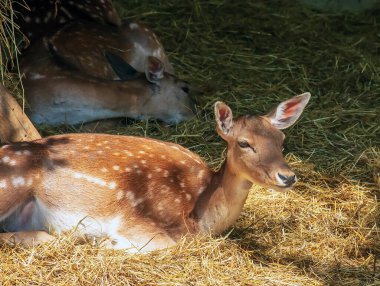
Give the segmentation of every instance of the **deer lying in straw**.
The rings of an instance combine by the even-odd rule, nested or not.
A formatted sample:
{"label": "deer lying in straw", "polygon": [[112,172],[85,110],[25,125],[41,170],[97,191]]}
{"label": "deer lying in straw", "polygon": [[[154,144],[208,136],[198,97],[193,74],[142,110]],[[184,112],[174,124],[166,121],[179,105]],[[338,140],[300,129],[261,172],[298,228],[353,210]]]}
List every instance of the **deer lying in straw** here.
{"label": "deer lying in straw", "polygon": [[[168,123],[176,123],[191,118],[194,114],[194,104],[189,94],[188,84],[165,71],[165,66],[159,58],[152,56],[145,56],[144,65],[144,72],[139,72],[128,63],[120,56],[112,51],[103,51],[104,62],[95,63],[93,58],[87,59],[87,68],[91,63],[94,73],[98,70],[108,72],[110,68],[119,80],[112,80],[96,77],[87,73],[88,69],[81,69],[71,63],[75,62],[79,64],[85,60],[73,58],[69,61],[60,52],[60,47],[46,41],[37,43],[30,48],[21,61],[22,70],[25,75],[23,82],[27,101],[29,105],[27,112],[33,122],[40,124],[59,125],[64,124],[75,125],[102,119],[126,117],[137,119],[155,118]],[[135,58],[142,57],[140,53],[135,53]]]}
{"label": "deer lying in straw", "polygon": [[[162,44],[152,30],[139,23],[130,23],[115,27],[81,20],[67,24],[52,35],[35,42],[25,53],[21,62],[22,71],[25,75],[23,81],[25,93],[29,108],[27,112],[33,122],[39,124],[60,125],[64,124],[75,125],[103,119],[126,117],[137,119],[155,118],[171,124],[191,118],[194,114],[194,104],[189,95],[189,88],[187,83],[176,78],[173,74],[174,70],[165,52]],[[61,4],[71,6],[70,2]]]}
{"label": "deer lying in straw", "polygon": [[169,247],[187,233],[204,233],[219,234],[233,224],[240,214],[252,184],[256,184],[278,190],[288,190],[296,181],[296,177],[285,162],[282,153],[282,146],[285,136],[280,130],[289,127],[299,118],[311,95],[306,93],[283,102],[266,116],[244,116],[234,119],[230,108],[222,102],[215,103],[216,130],[228,145],[227,158],[218,172],[212,172],[200,157],[179,145],[147,138],[98,134],[73,134],[53,136],[30,142],[5,145],[0,149],[0,219],[5,230],[15,232],[2,234],[3,239],[13,239],[17,241],[44,240],[52,238],[44,231],[50,229],[60,233],[77,227],[77,232],[89,236],[108,236],[113,242],[114,249],[126,249],[130,252],[145,252]]}

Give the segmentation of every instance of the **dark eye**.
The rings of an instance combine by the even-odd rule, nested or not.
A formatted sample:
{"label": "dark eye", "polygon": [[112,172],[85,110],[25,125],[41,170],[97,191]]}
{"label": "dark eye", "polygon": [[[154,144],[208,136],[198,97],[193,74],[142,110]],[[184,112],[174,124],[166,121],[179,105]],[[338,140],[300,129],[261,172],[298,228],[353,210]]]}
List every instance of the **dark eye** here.
{"label": "dark eye", "polygon": [[246,141],[238,141],[238,145],[242,148],[246,148],[250,147],[249,143]]}
{"label": "dark eye", "polygon": [[247,141],[243,140],[239,141],[238,140],[238,145],[242,148],[249,148],[255,153],[256,153],[256,149],[254,147],[250,146],[250,145]]}
{"label": "dark eye", "polygon": [[188,94],[189,93],[189,89],[186,85],[185,87],[182,87],[182,89],[184,92]]}

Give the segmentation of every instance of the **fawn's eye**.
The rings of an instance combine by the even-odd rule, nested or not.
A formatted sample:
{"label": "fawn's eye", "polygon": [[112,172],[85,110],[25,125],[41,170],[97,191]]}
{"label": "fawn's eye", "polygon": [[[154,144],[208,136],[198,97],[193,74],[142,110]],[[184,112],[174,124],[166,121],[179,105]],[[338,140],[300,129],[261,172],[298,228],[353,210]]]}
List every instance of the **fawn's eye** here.
{"label": "fawn's eye", "polygon": [[256,149],[250,145],[247,141],[243,140],[240,140],[239,139],[238,144],[240,147],[246,149],[244,148],[249,148],[255,153],[256,153]]}
{"label": "fawn's eye", "polygon": [[250,147],[249,143],[247,141],[241,140],[242,141],[238,141],[238,145],[242,148],[246,148]]}

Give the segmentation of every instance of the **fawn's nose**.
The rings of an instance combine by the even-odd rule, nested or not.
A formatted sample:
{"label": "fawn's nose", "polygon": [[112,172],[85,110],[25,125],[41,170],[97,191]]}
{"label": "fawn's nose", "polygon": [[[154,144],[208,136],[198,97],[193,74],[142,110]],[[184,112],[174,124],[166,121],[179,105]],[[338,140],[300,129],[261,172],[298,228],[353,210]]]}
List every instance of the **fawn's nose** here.
{"label": "fawn's nose", "polygon": [[284,174],[278,173],[277,175],[277,179],[279,183],[283,186],[289,187],[293,185],[296,181],[297,179],[294,173],[288,174]]}

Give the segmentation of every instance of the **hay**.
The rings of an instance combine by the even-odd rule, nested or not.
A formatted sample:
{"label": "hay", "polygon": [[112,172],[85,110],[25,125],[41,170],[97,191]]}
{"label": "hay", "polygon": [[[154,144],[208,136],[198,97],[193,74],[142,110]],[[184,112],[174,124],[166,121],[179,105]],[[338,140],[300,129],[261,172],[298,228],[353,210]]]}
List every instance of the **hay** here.
{"label": "hay", "polygon": [[[21,75],[18,60],[18,56],[20,53],[20,46],[25,46],[27,41],[20,31],[18,26],[14,22],[16,16],[12,6],[12,0],[2,0],[0,3],[0,84],[6,86],[11,93],[22,102],[22,106],[24,107],[23,92],[23,88],[21,80]],[[24,5],[23,0],[19,0],[18,3]]]}
{"label": "hay", "polygon": [[[62,285],[331,285],[378,285],[380,281],[380,220],[378,175],[380,167],[380,88],[378,46],[379,16],[375,12],[355,15],[324,14],[304,9],[288,1],[221,1],[195,1],[118,1],[117,6],[123,18],[143,21],[154,29],[161,38],[180,77],[189,81],[205,94],[199,97],[200,110],[193,120],[171,128],[153,121],[137,122],[108,132],[154,137],[179,143],[198,153],[214,168],[220,165],[225,145],[215,133],[211,105],[217,100],[223,100],[231,106],[235,115],[266,112],[278,102],[295,94],[307,91],[312,93],[311,103],[299,123],[287,131],[286,152],[289,161],[301,179],[293,191],[285,193],[273,193],[258,187],[253,188],[243,212],[236,226],[222,237],[212,238],[208,237],[184,238],[175,249],[144,256],[132,255],[100,249],[96,245],[75,243],[68,235],[51,244],[29,249],[3,247],[0,251],[0,279],[3,285],[41,284]],[[43,128],[44,135],[81,130],[79,128]]]}

